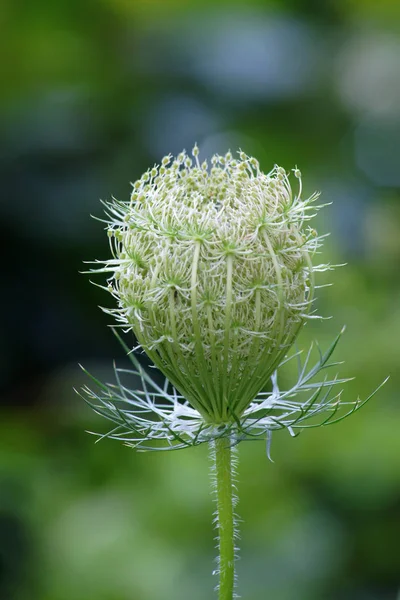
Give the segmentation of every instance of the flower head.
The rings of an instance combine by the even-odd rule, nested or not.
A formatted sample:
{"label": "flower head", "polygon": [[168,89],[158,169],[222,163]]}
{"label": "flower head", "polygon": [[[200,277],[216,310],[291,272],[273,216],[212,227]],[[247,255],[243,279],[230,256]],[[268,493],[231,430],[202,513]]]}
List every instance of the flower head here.
{"label": "flower head", "polygon": [[[131,356],[144,387],[141,391],[132,392],[120,383],[107,388],[102,410],[117,423],[116,437],[134,432],[134,438],[125,438],[139,444],[148,439],[166,439],[180,445],[208,440],[218,433],[236,430],[242,436],[269,432],[281,426],[291,427],[297,424],[299,406],[285,399],[294,395],[294,389],[285,397],[278,391],[276,370],[283,361],[311,311],[314,289],[314,271],[330,268],[325,265],[313,266],[312,260],[322,240],[307,223],[315,214],[317,193],[306,199],[302,198],[301,172],[296,168],[291,175],[277,165],[267,175],[261,171],[257,160],[240,151],[235,159],[229,151],[225,156],[213,155],[210,167],[206,161],[200,163],[198,149],[195,145],[190,158],[184,151],[174,159],[167,156],[135,182],[130,200],[106,202],[107,226],[112,256],[94,271],[110,273],[106,288],[116,300],[117,308],[104,309],[114,316],[120,325],[133,332],[140,345],[168,380],[162,390],[143,371],[135,357]],[[301,408],[301,418],[320,412],[318,400],[312,395],[308,410]],[[300,372],[297,392],[311,389],[303,368]],[[123,418],[118,402],[126,402],[128,393],[132,409]],[[157,414],[157,422],[139,417],[135,410]],[[273,392],[262,392],[272,377]],[[327,404],[327,397],[322,405],[334,411],[336,404]],[[317,390],[333,383],[325,380]],[[291,188],[290,177],[296,182],[295,191]],[[278,410],[279,418],[270,417]]]}

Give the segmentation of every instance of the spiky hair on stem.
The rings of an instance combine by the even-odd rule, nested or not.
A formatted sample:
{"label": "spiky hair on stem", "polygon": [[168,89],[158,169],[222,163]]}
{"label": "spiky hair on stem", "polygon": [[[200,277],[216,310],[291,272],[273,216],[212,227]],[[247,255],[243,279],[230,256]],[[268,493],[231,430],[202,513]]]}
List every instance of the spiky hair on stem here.
{"label": "spiky hair on stem", "polygon": [[[291,174],[297,182],[296,191],[292,190],[289,173],[276,165],[267,175],[261,171],[258,161],[241,151],[235,159],[231,153],[212,156],[211,165],[199,161],[199,149],[195,146],[190,157],[184,151],[174,159],[169,155],[135,182],[130,200],[105,202],[106,222],[112,258],[96,263],[91,272],[110,274],[104,288],[112,295],[118,307],[102,309],[115,317],[118,325],[133,333],[141,347],[166,378],[166,385],[162,389],[147,375],[132,354],[136,374],[142,378],[143,390],[132,392],[120,382],[117,369],[117,385],[102,386],[100,395],[84,387],[84,395],[97,411],[116,422],[116,429],[109,435],[145,449],[147,441],[167,440],[169,447],[183,447],[225,435],[243,438],[265,434],[268,438],[273,429],[286,427],[291,430],[305,419],[326,410],[336,413],[339,398],[330,403],[326,395],[320,399],[322,389],[344,381],[336,379],[311,385],[302,366],[297,387],[282,395],[278,390],[276,371],[283,362],[307,319],[316,317],[313,310],[315,272],[329,269],[330,265],[313,265],[313,259],[324,238],[308,225],[320,206],[316,206],[317,193],[303,199],[301,173],[296,167]],[[297,392],[315,389],[310,398],[299,403],[289,400]],[[263,392],[272,377],[273,393]],[[325,369],[326,361],[321,354],[319,366]],[[120,405],[125,403],[129,405],[126,411]]]}

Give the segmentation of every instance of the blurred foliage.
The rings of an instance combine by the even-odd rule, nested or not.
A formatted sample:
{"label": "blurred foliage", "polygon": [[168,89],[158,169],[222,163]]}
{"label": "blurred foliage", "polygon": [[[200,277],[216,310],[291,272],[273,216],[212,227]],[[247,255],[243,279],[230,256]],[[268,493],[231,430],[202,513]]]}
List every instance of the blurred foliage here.
{"label": "blurred foliage", "polygon": [[101,226],[88,216],[102,214],[98,197],[128,197],[130,184],[148,165],[197,141],[204,155],[240,146],[257,156],[266,171],[276,162],[288,168],[300,165],[308,193],[319,187],[330,206],[320,216],[319,231],[332,231],[323,260],[350,263],[329,276],[334,285],[320,290],[319,311],[333,320],[307,325],[299,342],[302,346],[317,337],[324,348],[345,323],[349,326],[337,353],[346,360],[340,374],[357,378],[345,387],[348,398],[365,397],[390,373],[391,379],[382,392],[355,417],[336,426],[305,432],[293,441],[281,432],[273,438],[271,465],[261,444],[241,445],[239,490],[243,557],[238,566],[241,595],[247,599],[306,600],[395,600],[400,584],[400,457],[398,389],[400,385],[400,242],[400,131],[399,2],[389,1],[320,2],[305,0],[183,2],[179,0],[5,1],[0,6],[1,39],[0,158],[2,238],[4,242],[0,379],[2,394],[0,429],[0,597],[9,600],[179,600],[212,597],[211,562],[214,551],[206,447],[167,455],[137,454],[113,442],[94,444],[84,429],[104,430],[107,426],[76,399],[71,388],[80,384],[79,362],[107,379],[113,358],[125,361],[107,328],[107,318],[94,307],[104,301],[103,293],[78,274],[84,260],[109,254]]}

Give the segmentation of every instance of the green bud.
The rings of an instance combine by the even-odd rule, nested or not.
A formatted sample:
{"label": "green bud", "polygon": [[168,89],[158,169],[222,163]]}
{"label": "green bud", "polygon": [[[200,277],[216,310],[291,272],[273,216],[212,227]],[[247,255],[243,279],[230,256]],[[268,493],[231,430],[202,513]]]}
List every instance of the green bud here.
{"label": "green bud", "polygon": [[[292,191],[288,173],[277,165],[268,173],[262,172],[257,161],[243,152],[234,161],[229,154],[212,156],[210,171],[205,160],[199,169],[198,150],[196,145],[192,152],[196,166],[181,164],[188,158],[185,152],[172,162],[172,156],[164,157],[156,177],[133,185],[141,193],[134,192],[131,202],[111,201],[105,203],[112,256],[90,271],[108,275],[105,288],[112,296],[113,308],[102,309],[112,315],[123,330],[133,332],[138,343],[167,379],[162,387],[144,369],[130,349],[115,331],[134,366],[134,371],[116,369],[117,384],[100,385],[98,394],[85,386],[81,393],[97,411],[112,420],[114,426],[107,436],[143,450],[182,448],[225,438],[229,447],[245,439],[267,439],[268,456],[273,430],[286,428],[292,436],[309,420],[308,428],[337,422],[361,408],[383,384],[365,400],[341,403],[340,392],[330,398],[331,389],[347,380],[327,375],[327,369],[339,363],[329,361],[343,330],[323,354],[318,348],[317,363],[311,360],[311,349],[302,360],[297,354],[287,356],[306,319],[319,317],[312,310],[315,271],[331,270],[330,264],[313,265],[313,258],[323,240],[308,224],[319,207],[311,206],[318,196],[302,199],[301,172],[295,167],[296,191]],[[278,382],[280,367],[294,356],[298,358],[298,381],[284,392]],[[142,388],[131,392],[120,382],[119,371],[142,378]]]}
{"label": "green bud", "polygon": [[[232,161],[231,153],[211,158],[212,170],[208,172],[206,162],[200,170],[183,151],[172,163],[170,157],[164,157],[160,170],[155,167],[134,184],[135,190],[146,181],[133,211],[128,211],[112,223],[109,232],[115,227],[115,237],[120,243],[115,256],[106,266],[121,283],[112,293],[118,297],[117,316],[132,330],[143,348],[185,398],[211,423],[225,422],[240,416],[267,382],[279,362],[293,343],[307,316],[313,295],[311,255],[315,249],[315,240],[304,229],[304,209],[309,201],[298,198],[293,203],[289,179],[284,169],[276,167],[267,175],[261,172],[258,161],[240,151],[238,160]],[[110,212],[117,215],[124,210],[119,202]],[[171,294],[171,281],[179,281],[178,290]],[[196,145],[191,153],[197,160],[198,150]],[[151,178],[157,173],[157,185]],[[187,169],[178,169],[183,162]]]}

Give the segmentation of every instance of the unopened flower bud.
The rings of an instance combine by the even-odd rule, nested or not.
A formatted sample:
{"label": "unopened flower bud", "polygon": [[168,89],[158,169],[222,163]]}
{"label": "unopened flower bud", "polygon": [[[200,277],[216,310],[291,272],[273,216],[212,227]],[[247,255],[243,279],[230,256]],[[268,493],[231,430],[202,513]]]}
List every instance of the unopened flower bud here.
{"label": "unopened flower bud", "polygon": [[[117,314],[133,332],[144,349],[172,383],[208,421],[218,423],[239,417],[268,380],[279,362],[293,343],[304,321],[312,299],[312,268],[310,255],[316,246],[307,246],[308,237],[303,230],[304,210],[299,210],[299,203],[308,204],[299,198],[293,203],[289,180],[284,170],[277,166],[267,175],[259,171],[259,162],[240,151],[238,161],[231,161],[233,155],[213,156],[211,172],[192,168],[192,160],[183,151],[170,167],[170,157],[163,158],[163,171],[155,167],[141,178],[141,191],[133,213],[120,202],[111,214],[122,212],[114,235],[121,243],[107,267],[121,283],[113,293],[118,299]],[[171,281],[178,282],[179,294],[171,293]],[[198,150],[196,145],[191,154],[197,158]],[[212,305],[202,299],[213,297]],[[182,163],[187,167],[183,170],[176,168]],[[157,185],[153,181],[157,172]]]}

